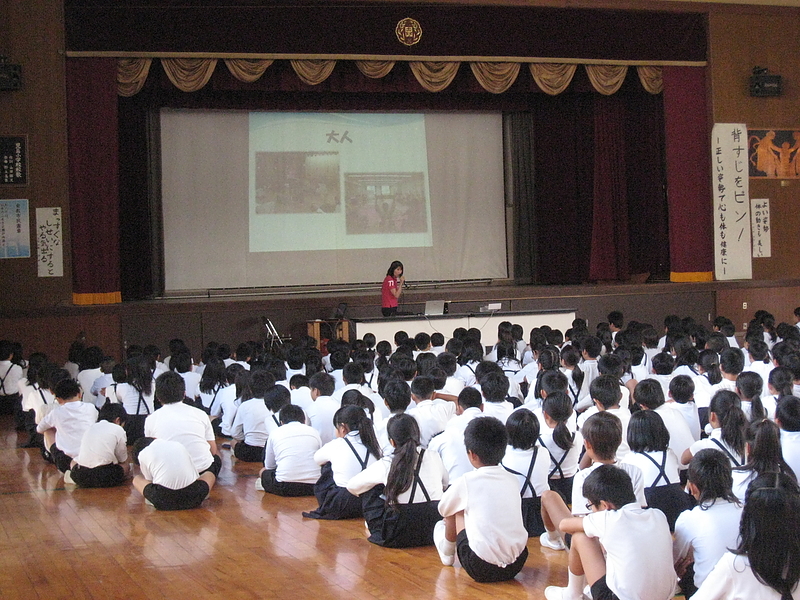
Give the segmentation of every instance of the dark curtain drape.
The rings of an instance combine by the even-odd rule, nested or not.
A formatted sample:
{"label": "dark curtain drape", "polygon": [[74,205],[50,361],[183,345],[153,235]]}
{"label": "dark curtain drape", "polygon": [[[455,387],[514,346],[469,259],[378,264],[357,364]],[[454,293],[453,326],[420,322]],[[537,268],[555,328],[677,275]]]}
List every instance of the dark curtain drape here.
{"label": "dark curtain drape", "polygon": [[625,135],[625,109],[622,99],[618,95],[604,96],[594,95],[594,188],[589,279],[593,281],[604,280],[627,280],[629,275],[628,207],[627,201]]}
{"label": "dark curtain drape", "polygon": [[668,189],[671,275],[671,281],[711,281],[713,277],[713,202],[710,183],[710,134],[707,115],[705,69],[685,67],[664,67],[664,110],[666,142],[667,188]]}
{"label": "dark curtain drape", "polygon": [[511,190],[506,191],[512,199],[514,210],[514,279],[517,284],[535,283],[534,276],[539,272],[539,261],[537,245],[538,237],[535,228],[537,221],[534,187],[534,148],[533,143],[534,121],[530,112],[524,113],[512,113],[504,115],[505,164],[510,168],[511,182]]}
{"label": "dark curtain drape", "polygon": [[66,93],[68,121],[67,133],[69,166],[69,211],[72,257],[73,299],[74,304],[107,304],[121,301],[120,287],[118,165],[117,136],[117,60],[104,58],[72,59],[66,59]]}

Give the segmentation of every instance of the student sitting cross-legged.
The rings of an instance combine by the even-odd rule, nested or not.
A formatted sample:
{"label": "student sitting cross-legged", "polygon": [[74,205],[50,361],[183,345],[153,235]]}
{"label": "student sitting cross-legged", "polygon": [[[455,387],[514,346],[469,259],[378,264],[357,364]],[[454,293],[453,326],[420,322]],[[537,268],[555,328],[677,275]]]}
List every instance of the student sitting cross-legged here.
{"label": "student sitting cross-legged", "polygon": [[79,454],[72,462],[69,474],[65,473],[65,483],[70,479],[81,488],[101,488],[118,486],[124,482],[126,477],[126,463],[127,459],[126,434],[123,428],[128,416],[122,404],[106,402],[100,410],[97,422],[89,427],[82,437]]}
{"label": "student sitting cross-legged", "polygon": [[590,513],[584,517],[574,517],[558,495],[554,496],[561,504],[558,510],[552,508],[550,513],[562,534],[572,534],[569,559],[567,587],[550,586],[545,589],[546,600],[582,600],[585,581],[591,586],[592,598],[596,600],[610,600],[630,598],[646,598],[650,600],[668,600],[674,596],[676,576],[672,563],[672,540],[666,518],[662,512],[654,509],[643,509],[638,502],[628,473],[613,465],[600,465],[583,482],[583,494],[587,499]]}
{"label": "student sitting cross-legged", "polygon": [[476,582],[495,582],[513,579],[523,567],[528,555],[527,545],[528,533],[523,524],[519,486],[516,476],[508,472],[499,464],[504,455],[508,438],[506,430],[502,423],[494,417],[477,417],[469,422],[464,432],[464,441],[469,459],[475,469],[459,478],[443,495],[439,503],[439,512],[445,518],[434,527],[434,542],[444,565],[453,565],[456,552],[463,568]]}

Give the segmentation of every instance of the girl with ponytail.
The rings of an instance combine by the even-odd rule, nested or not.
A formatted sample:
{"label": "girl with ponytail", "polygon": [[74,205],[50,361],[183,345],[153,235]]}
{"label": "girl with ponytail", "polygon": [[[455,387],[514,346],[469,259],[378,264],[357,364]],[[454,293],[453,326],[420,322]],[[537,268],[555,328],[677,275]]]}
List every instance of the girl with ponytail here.
{"label": "girl with ponytail", "polygon": [[694,443],[683,453],[682,464],[689,464],[693,455],[705,448],[715,449],[724,453],[728,458],[733,468],[741,467],[745,464],[746,456],[745,432],[747,424],[747,420],[741,408],[741,401],[735,392],[720,390],[712,397],[709,409],[709,422],[713,429],[709,437]]}
{"label": "girl with ponytail", "polygon": [[350,479],[381,458],[381,450],[371,420],[362,407],[350,405],[337,410],[332,419],[338,436],[314,453],[314,460],[322,467],[320,477],[314,487],[314,492],[320,506],[315,510],[302,515],[308,518],[327,519],[327,520],[357,518],[362,516],[361,500],[346,489]]}
{"label": "girl with ponytail", "polygon": [[553,392],[544,399],[542,409],[544,425],[539,438],[539,444],[547,450],[551,460],[550,469],[548,477],[550,489],[559,492],[564,498],[566,502],[571,500],[573,478],[578,469],[578,463],[583,445],[583,438],[577,430],[575,415],[570,397],[564,392]]}
{"label": "girl with ponytail", "polygon": [[381,546],[399,548],[432,545],[434,524],[442,518],[438,511],[438,502],[448,481],[448,474],[437,452],[428,452],[420,447],[420,430],[415,418],[407,414],[398,414],[388,419],[387,432],[393,451],[391,456],[385,456],[350,479],[347,488],[350,493],[360,497],[369,533],[369,541]]}
{"label": "girl with ponytail", "polygon": [[[769,417],[768,412],[761,400],[763,388],[763,379],[758,373],[751,371],[744,371],[737,377],[736,384],[736,391],[740,398],[742,410],[750,423],[757,423]],[[774,405],[772,408],[772,416],[774,416]]]}

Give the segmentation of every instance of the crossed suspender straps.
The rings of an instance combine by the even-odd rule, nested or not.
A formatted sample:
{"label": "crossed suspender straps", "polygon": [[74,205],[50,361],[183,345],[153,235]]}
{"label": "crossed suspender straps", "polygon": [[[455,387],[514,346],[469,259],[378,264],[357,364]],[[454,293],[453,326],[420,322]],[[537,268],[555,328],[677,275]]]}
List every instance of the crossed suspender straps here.
{"label": "crossed suspender straps", "polygon": [[738,468],[744,465],[716,438],[710,438],[719,448],[722,451],[727,455],[733,464]]}
{"label": "crossed suspender straps", "polygon": [[361,466],[362,472],[367,466],[369,458],[369,449],[367,449],[364,459],[360,457],[357,451],[347,437],[343,438],[352,451]]}
{"label": "crossed suspender straps", "polygon": [[[570,450],[565,450],[560,459],[557,460],[544,443],[540,435],[538,439],[541,446],[545,448],[550,456],[552,462],[556,466],[549,472],[548,478],[553,478],[553,477],[557,471],[560,478],[564,478],[563,470],[562,469],[562,465],[569,451]],[[574,432],[572,435],[573,442],[574,440]]]}
{"label": "crossed suspender straps", "polygon": [[538,453],[538,447],[534,446],[533,452],[528,471],[526,475],[502,465],[505,470],[516,475],[523,476],[525,479],[519,495],[524,496],[527,489],[530,489],[533,496],[537,496],[535,490],[531,482],[531,477],[532,473]]}
{"label": "crossed suspender straps", "polygon": [[653,457],[646,453],[642,453],[645,457],[651,461],[659,470],[659,474],[649,487],[653,487],[657,486],[659,481],[663,479],[666,485],[670,485],[671,483],[665,472],[665,469],[667,457],[667,451],[663,451],[662,456],[662,461],[660,465]]}
{"label": "crossed suspender straps", "polygon": [[140,415],[140,408],[143,403],[146,410],[146,415],[150,414],[149,406],[147,404],[144,400],[142,391],[138,391],[139,395],[139,396],[137,404],[136,415]]}
{"label": "crossed suspender straps", "polygon": [[7,377],[14,365],[13,362],[9,367],[4,376],[0,377],[0,395],[14,395],[12,394],[8,394],[4,387],[5,385],[5,381]]}

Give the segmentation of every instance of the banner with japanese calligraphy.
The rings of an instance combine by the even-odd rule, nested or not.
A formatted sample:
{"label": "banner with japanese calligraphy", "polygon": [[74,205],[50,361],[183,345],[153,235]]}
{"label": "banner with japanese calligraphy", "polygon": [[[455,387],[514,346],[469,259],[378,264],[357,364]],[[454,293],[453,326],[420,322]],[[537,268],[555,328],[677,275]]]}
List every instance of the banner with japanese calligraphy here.
{"label": "banner with japanese calligraphy", "polygon": [[747,140],[747,130],[745,124],[715,124],[712,133],[712,183],[714,203],[714,216],[715,236],[714,240],[715,262],[715,276],[716,280],[752,279],[750,209]]}
{"label": "banner with japanese calligraphy", "polygon": [[60,207],[36,208],[36,226],[38,273],[38,277],[63,277],[63,250],[62,227],[62,213]]}
{"label": "banner with japanese calligraphy", "polygon": [[771,229],[770,208],[768,199],[751,199],[751,210],[752,236],[753,240],[752,247],[752,256],[755,258],[771,258]]}
{"label": "banner with japanese calligraphy", "polygon": [[27,199],[19,199],[15,200],[0,200],[0,258],[27,258],[31,256],[30,249],[29,211]]}

